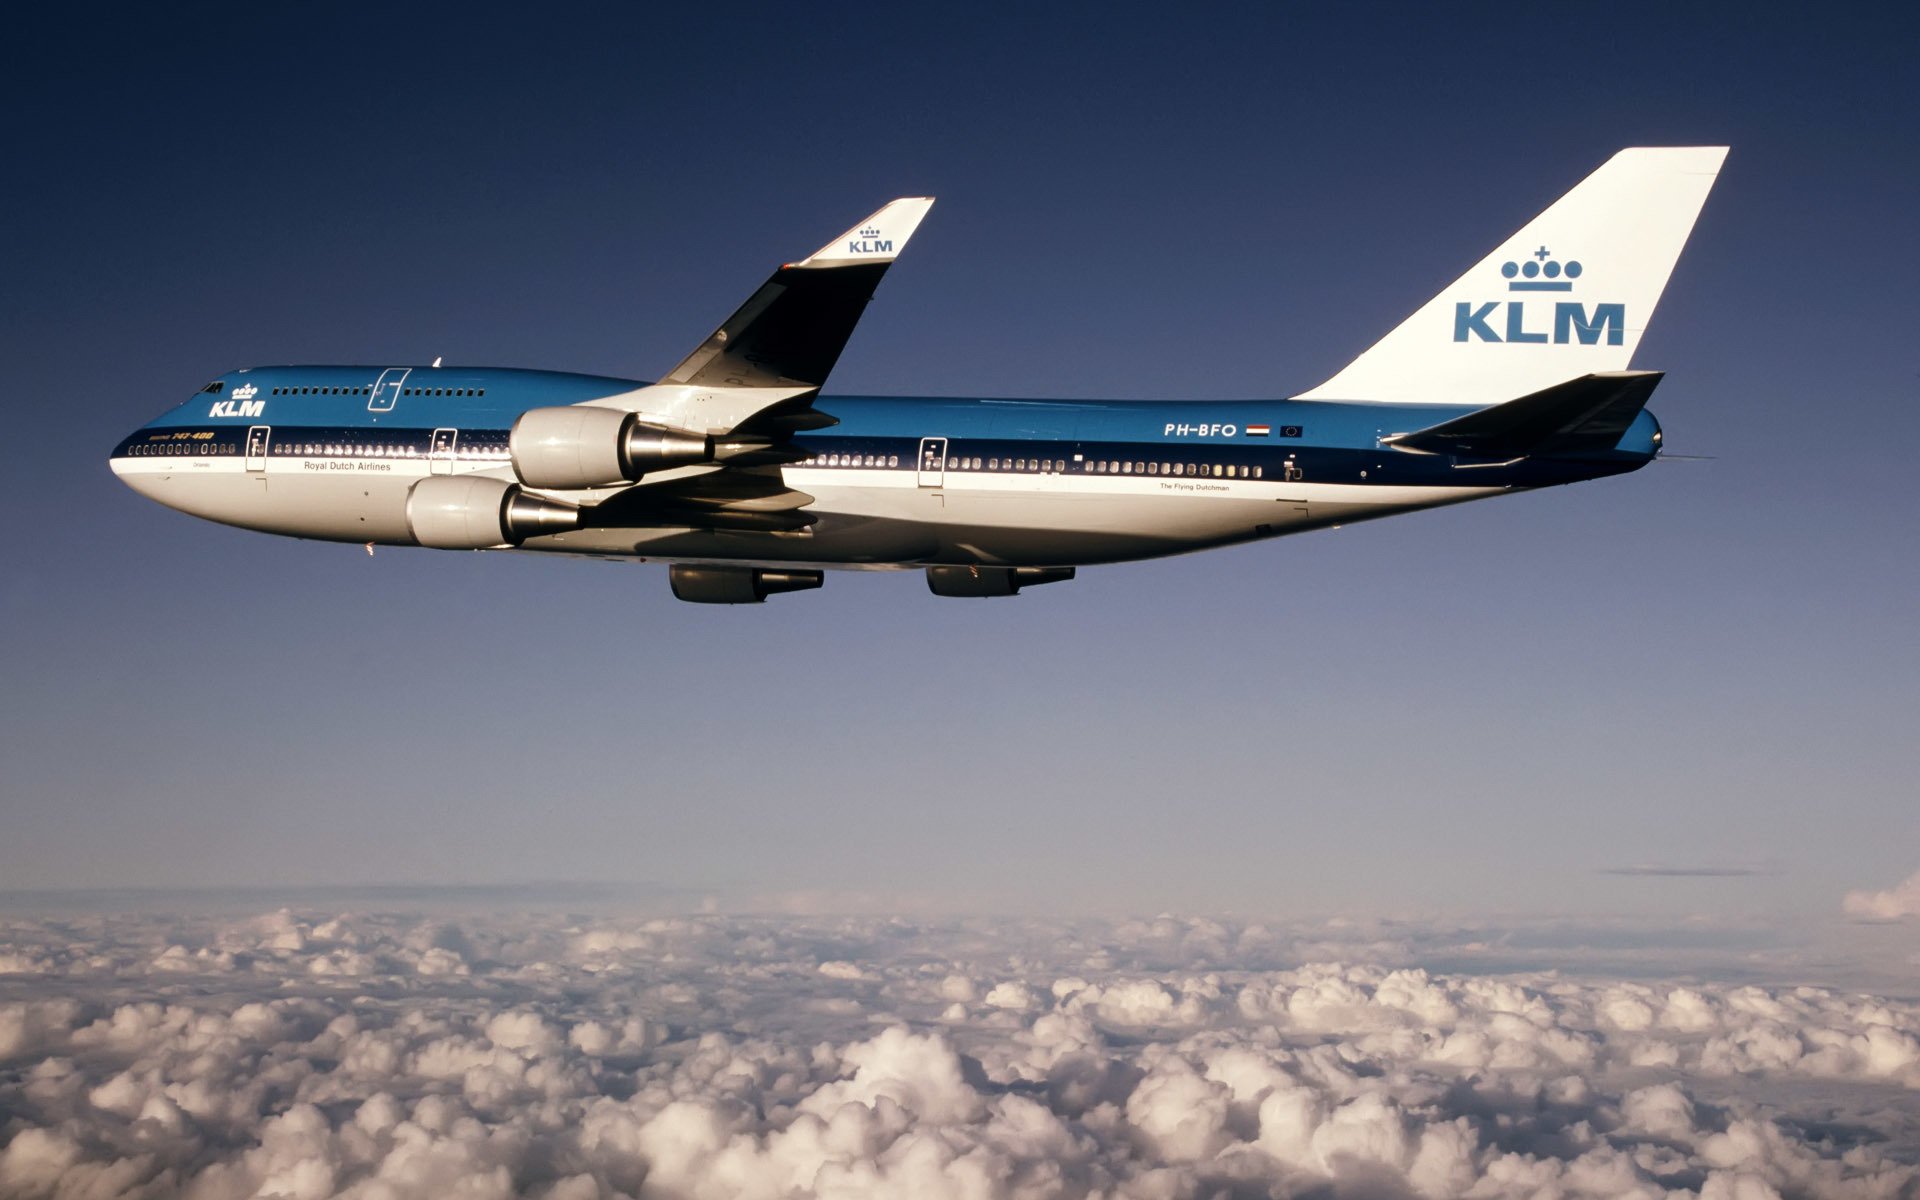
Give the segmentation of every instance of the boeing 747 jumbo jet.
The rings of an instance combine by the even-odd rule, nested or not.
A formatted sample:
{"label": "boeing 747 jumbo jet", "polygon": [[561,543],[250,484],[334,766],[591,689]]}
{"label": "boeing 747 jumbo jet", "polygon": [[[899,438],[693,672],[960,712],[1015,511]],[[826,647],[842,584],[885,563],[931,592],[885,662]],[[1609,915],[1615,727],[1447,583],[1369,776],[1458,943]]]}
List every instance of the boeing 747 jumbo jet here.
{"label": "boeing 747 jumbo jet", "polygon": [[822,396],[821,390],[879,281],[930,209],[931,198],[897,199],[805,259],[786,265],[657,383],[533,370],[431,366],[284,366],[241,369],[219,377],[114,448],[111,469],[141,495],[199,517],[264,532],[342,542],[468,550],[511,549],[666,562],[674,595],[698,603],[746,603],[822,585],[824,569],[922,569],[935,595],[985,597],[1072,578],[1076,567],[1169,555],[1633,471],[1659,456],[1663,434],[1645,405],[1662,374],[1628,365],[1726,154],[1725,147],[1623,149],[1329,380],[1289,399],[1167,402]]}

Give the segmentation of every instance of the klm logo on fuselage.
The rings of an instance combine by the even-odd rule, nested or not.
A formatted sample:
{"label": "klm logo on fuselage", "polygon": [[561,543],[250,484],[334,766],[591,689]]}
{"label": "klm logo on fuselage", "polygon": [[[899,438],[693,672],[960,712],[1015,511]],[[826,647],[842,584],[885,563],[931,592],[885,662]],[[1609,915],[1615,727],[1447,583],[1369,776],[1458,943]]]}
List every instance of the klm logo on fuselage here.
{"label": "klm logo on fuselage", "polygon": [[848,241],[848,252],[854,254],[870,254],[893,253],[894,242],[890,239],[882,239],[880,228],[864,228],[858,231],[858,237]]}
{"label": "klm logo on fuselage", "polygon": [[234,390],[231,399],[215,402],[210,411],[210,417],[256,417],[262,415],[265,401],[254,399],[258,391],[257,385],[248,384]]}
{"label": "klm logo on fuselage", "polygon": [[[1472,341],[1514,344],[1595,344],[1622,345],[1625,327],[1624,303],[1596,303],[1590,306],[1575,300],[1556,300],[1552,306],[1550,322],[1546,322],[1543,305],[1536,304],[1530,312],[1526,299],[1510,299],[1504,302],[1456,302],[1453,339],[1457,343]],[[1571,292],[1584,269],[1578,260],[1563,264],[1550,258],[1550,251],[1543,245],[1526,263],[1504,262],[1500,268],[1509,292],[1532,293]]]}

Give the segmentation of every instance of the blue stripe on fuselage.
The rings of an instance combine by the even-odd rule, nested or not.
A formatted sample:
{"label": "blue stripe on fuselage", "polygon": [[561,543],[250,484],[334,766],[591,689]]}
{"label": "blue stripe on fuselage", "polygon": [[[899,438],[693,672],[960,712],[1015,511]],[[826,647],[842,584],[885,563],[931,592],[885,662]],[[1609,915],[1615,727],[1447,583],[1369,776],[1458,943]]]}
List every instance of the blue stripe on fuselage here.
{"label": "blue stripe on fuselage", "polygon": [[[1471,407],[1344,404],[1279,400],[1177,401],[1038,400],[934,397],[824,396],[815,406],[841,420],[837,431],[846,435],[989,437],[1036,441],[1119,441],[1149,443],[1242,442],[1371,449],[1379,436],[1427,427],[1469,411]],[[215,424],[329,426],[508,427],[520,413],[535,407],[576,404],[647,387],[644,381],[558,372],[503,368],[412,368],[391,410],[370,411],[368,394],[387,367],[291,366],[255,368],[223,375],[221,393],[198,393],[151,423],[154,428]],[[249,385],[258,410],[241,414],[231,402]],[[1265,438],[1248,434],[1249,425],[1268,425]],[[1290,425],[1301,429],[1298,438],[1281,436]]]}
{"label": "blue stripe on fuselage", "polygon": [[[1617,462],[1573,464],[1534,461],[1506,467],[1455,473],[1450,459],[1381,449],[1379,438],[1431,426],[1476,409],[1472,406],[1357,404],[1279,400],[1167,401],[1038,400],[929,397],[824,396],[815,405],[840,420],[833,428],[797,438],[797,445],[822,453],[849,445],[846,439],[873,439],[881,443],[935,436],[993,446],[1005,455],[1018,442],[1047,458],[1071,459],[1077,453],[1180,462],[1183,447],[1251,453],[1245,461],[1275,464],[1295,455],[1311,480],[1443,483],[1467,486],[1536,486],[1634,469],[1652,456],[1655,419],[1643,412],[1621,442]],[[378,429],[391,435],[442,428],[501,433],[530,408],[575,404],[636,391],[645,381],[514,368],[411,368],[390,410],[370,411],[370,394],[388,367],[287,366],[248,369],[223,375],[220,393],[198,393],[145,427],[151,430],[269,425],[280,431]],[[1208,461],[1231,461],[1242,454],[1205,456]],[[1252,435],[1248,427],[1264,425],[1266,436]]]}
{"label": "blue stripe on fuselage", "polygon": [[[220,393],[197,393],[150,424],[155,428],[209,424],[322,426],[507,427],[526,409],[552,405],[569,405],[635,390],[645,383],[608,377],[508,368],[411,368],[390,410],[372,411],[370,392],[388,368],[348,366],[290,366],[254,368],[222,375]],[[231,410],[254,403],[259,409],[243,415]]]}

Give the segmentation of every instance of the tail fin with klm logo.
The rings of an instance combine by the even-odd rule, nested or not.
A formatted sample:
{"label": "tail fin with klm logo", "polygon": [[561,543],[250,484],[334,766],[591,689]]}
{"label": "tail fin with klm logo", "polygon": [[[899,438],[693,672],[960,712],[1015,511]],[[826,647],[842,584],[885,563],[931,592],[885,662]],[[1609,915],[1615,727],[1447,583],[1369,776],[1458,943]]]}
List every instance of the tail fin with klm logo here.
{"label": "tail fin with klm logo", "polygon": [[1728,151],[1726,147],[1643,147],[1623,149],[1337,374],[1298,399],[1427,403],[1492,404],[1531,394],[1583,375],[1625,371]]}

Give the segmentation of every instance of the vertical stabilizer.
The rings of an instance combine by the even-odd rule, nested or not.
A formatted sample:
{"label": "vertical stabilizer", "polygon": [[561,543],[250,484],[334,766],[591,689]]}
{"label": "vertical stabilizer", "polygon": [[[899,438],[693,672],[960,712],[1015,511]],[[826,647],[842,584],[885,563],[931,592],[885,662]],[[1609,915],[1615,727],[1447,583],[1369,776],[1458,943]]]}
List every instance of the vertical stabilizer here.
{"label": "vertical stabilizer", "polygon": [[1302,394],[1299,399],[1431,403],[1491,404],[1530,394],[1583,375],[1626,370],[1727,152],[1726,146],[1623,149],[1327,382]]}

